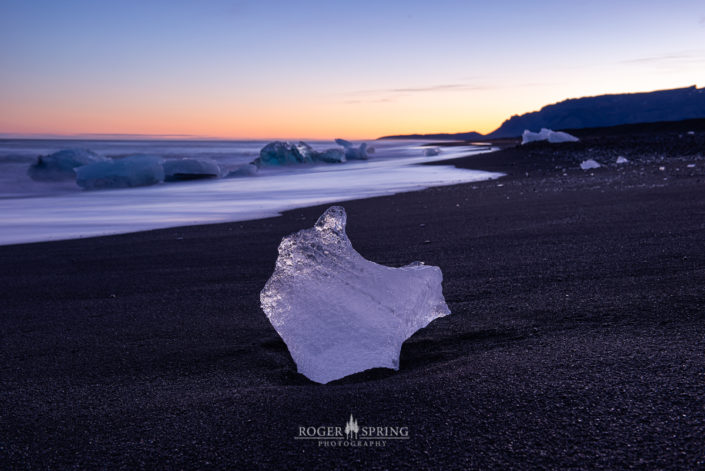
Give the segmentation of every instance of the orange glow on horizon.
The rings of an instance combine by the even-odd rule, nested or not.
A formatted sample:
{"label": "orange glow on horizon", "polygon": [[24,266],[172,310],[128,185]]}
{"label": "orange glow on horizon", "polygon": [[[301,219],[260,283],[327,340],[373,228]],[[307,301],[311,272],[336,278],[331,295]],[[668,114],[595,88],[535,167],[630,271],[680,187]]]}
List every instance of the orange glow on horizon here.
{"label": "orange glow on horizon", "polygon": [[18,121],[23,125],[12,125],[9,120],[0,118],[0,132],[5,134],[68,137],[80,135],[133,135],[215,139],[308,139],[325,140],[341,137],[352,139],[372,139],[387,135],[418,133],[422,134],[476,131],[482,133],[490,132],[500,125],[505,117],[495,116],[474,118],[448,112],[434,113],[433,118],[407,115],[395,116],[392,110],[386,112],[370,111],[363,107],[337,113],[323,110],[314,110],[305,115],[299,115],[293,110],[264,110],[249,113],[245,116],[210,110],[177,114],[164,110],[105,114],[80,112],[64,114],[56,110],[46,109],[39,113],[21,113],[17,109],[12,115],[16,118],[22,114],[29,115]]}
{"label": "orange glow on horizon", "polygon": [[[379,102],[373,100],[347,103],[338,96],[314,96],[296,99],[289,96],[256,96],[243,103],[234,98],[225,101],[209,95],[174,98],[167,96],[135,96],[102,98],[98,95],[49,97],[41,103],[25,101],[0,104],[4,112],[0,119],[0,134],[39,137],[89,137],[93,135],[157,138],[222,139],[302,139],[331,140],[337,137],[360,140],[378,138],[386,135],[448,133],[475,131],[484,134],[492,132],[513,115],[540,109],[544,105],[572,97],[662,89],[689,85],[682,82],[676,84],[665,82],[638,90],[632,89],[628,77],[622,86],[612,89],[587,83],[574,83],[560,87],[508,87],[462,93],[431,93]],[[575,93],[576,88],[587,93]]]}

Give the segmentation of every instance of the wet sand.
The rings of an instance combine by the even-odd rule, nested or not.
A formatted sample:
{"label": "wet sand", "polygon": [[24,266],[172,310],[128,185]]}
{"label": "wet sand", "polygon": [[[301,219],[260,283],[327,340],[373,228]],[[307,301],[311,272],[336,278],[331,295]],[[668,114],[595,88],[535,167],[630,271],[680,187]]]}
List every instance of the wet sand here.
{"label": "wet sand", "polygon": [[[506,171],[508,178],[344,203],[352,245],[368,259],[396,267],[418,259],[443,269],[445,297],[453,314],[434,322],[404,343],[400,371],[372,370],[323,386],[299,376],[286,348],[259,308],[258,294],[273,269],[281,236],[312,225],[326,206],[290,211],[280,217],[249,222],[188,227],[90,239],[0,247],[0,469],[625,469],[695,469],[705,467],[705,133],[676,129],[644,134],[638,128],[626,134],[584,131],[581,144],[539,144],[453,161],[459,167]],[[347,447],[327,447],[314,440],[294,440],[301,426],[344,426],[351,413],[361,426],[408,426],[410,439]],[[610,166],[583,172],[577,164],[588,156]],[[630,164],[614,165],[617,155],[627,156]]]}

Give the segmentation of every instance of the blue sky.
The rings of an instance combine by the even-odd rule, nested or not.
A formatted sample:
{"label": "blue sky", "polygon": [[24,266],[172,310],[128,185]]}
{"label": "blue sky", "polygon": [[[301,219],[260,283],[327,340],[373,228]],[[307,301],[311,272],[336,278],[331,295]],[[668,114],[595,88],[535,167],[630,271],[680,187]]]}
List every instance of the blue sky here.
{"label": "blue sky", "polygon": [[184,134],[225,137],[370,137],[397,132],[490,131],[511,114],[526,112],[565,98],[611,92],[642,91],[702,84],[705,71],[705,3],[701,1],[643,2],[627,1],[562,2],[386,1],[187,1],[0,1],[0,133],[117,133]]}

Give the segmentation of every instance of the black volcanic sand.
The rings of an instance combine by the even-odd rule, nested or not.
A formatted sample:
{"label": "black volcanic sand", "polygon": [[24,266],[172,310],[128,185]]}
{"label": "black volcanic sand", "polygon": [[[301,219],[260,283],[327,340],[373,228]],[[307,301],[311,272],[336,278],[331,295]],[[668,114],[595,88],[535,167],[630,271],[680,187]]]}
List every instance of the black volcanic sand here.
{"label": "black volcanic sand", "polygon": [[[705,134],[670,133],[620,136],[585,134],[582,143],[554,145],[536,144],[454,162],[468,168],[503,169],[512,174],[504,179],[344,203],[348,216],[348,233],[356,249],[371,260],[396,267],[418,259],[443,268],[445,296],[453,314],[437,320],[404,343],[400,372],[377,369],[318,386],[297,373],[287,350],[260,309],[258,294],[272,271],[281,236],[312,225],[325,206],[291,211],[280,217],[250,222],[190,227],[82,240],[0,247],[0,341],[0,469],[498,469],[703,469],[705,460]],[[409,441],[387,441],[384,447],[325,448],[314,441],[293,440],[301,425],[343,426],[352,412],[360,426],[409,426]],[[576,165],[587,155],[609,166],[582,172]],[[624,154],[632,163],[616,167],[615,156]]]}

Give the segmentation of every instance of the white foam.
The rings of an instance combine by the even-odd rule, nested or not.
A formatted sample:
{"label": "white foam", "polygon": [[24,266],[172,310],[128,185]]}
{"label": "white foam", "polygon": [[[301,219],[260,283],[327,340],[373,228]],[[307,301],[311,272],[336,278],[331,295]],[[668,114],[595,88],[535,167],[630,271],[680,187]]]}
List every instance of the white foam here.
{"label": "white foam", "polygon": [[251,177],[180,183],[166,183],[153,186],[100,191],[74,191],[45,196],[16,197],[0,199],[0,244],[7,244],[88,237],[186,225],[248,220],[275,216],[283,211],[299,207],[391,194],[437,186],[499,178],[502,174],[437,165],[423,166],[414,164],[457,157],[480,151],[475,148],[451,148],[439,157],[420,157],[419,143],[378,143],[376,157],[367,161],[355,161],[344,164],[325,164],[283,169],[265,169]]}

